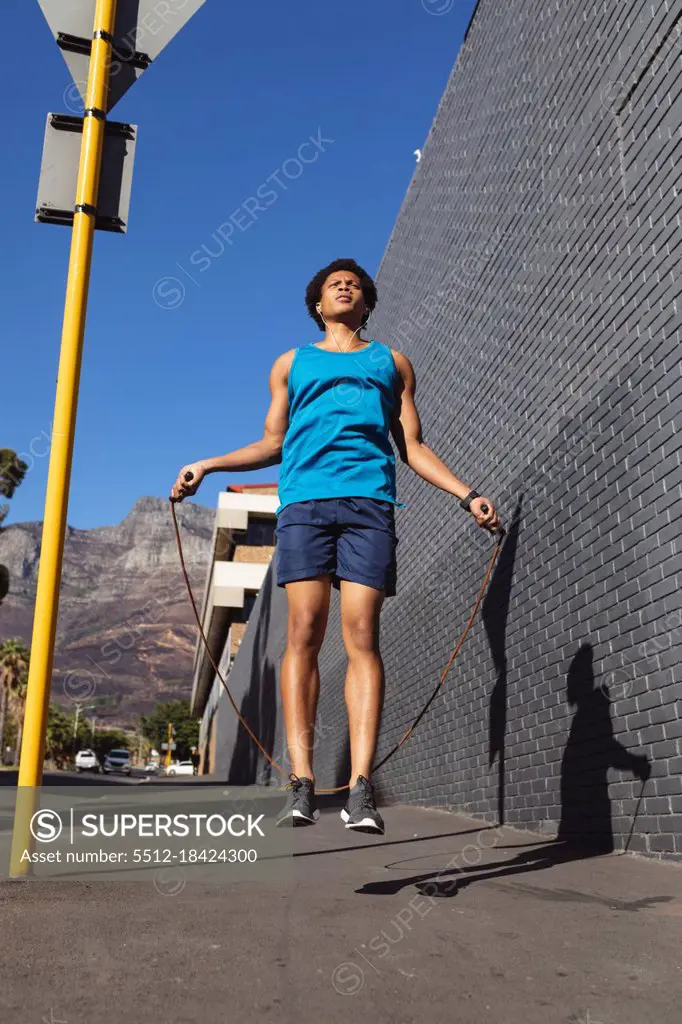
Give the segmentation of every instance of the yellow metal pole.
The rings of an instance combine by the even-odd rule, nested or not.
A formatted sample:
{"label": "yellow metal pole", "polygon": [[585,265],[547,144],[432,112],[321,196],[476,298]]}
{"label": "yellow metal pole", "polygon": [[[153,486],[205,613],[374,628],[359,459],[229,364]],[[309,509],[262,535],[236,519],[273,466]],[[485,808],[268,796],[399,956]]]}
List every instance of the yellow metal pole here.
{"label": "yellow metal pole", "polygon": [[168,724],[167,743],[166,768],[168,767],[171,761],[171,744],[173,741],[173,724],[169,722]]}
{"label": "yellow metal pole", "polygon": [[107,110],[111,60],[111,39],[114,33],[117,0],[96,0],[96,7],[85,106],[87,112],[84,121],[67,284],[41,547],[19,774],[10,873],[13,878],[29,873],[29,863],[20,859],[24,850],[32,849],[30,821],[38,802],[38,788],[42,781],[46,732],[57,618],[82,352],[95,224],[95,211],[98,200],[105,126],[104,114]]}

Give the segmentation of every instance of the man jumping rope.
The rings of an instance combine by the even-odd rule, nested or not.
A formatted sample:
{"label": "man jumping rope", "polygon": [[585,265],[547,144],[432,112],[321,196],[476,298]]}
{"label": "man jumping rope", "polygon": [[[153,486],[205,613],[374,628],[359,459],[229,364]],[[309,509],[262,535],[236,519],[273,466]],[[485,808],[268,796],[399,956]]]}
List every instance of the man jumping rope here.
{"label": "man jumping rope", "polygon": [[416,378],[412,363],[405,355],[383,343],[359,336],[378,302],[374,280],[353,260],[340,258],[318,272],[307,287],[305,302],[310,315],[325,337],[279,355],[270,372],[271,401],[261,440],[226,455],[193,463],[181,468],[170,497],[177,502],[195,494],[205,475],[219,471],[238,472],[281,464],[276,533],[277,585],[286,589],[288,608],[287,646],[281,662],[281,685],[292,781],[291,801],[279,824],[312,825],[318,820],[312,750],[320,683],[318,655],[326,632],[332,585],[340,592],[341,628],[348,661],[345,689],[351,748],[350,796],[341,816],[347,829],[383,835],[385,826],[376,806],[371,776],[383,702],[384,672],[379,645],[379,616],[385,597],[395,596],[397,578],[395,521],[396,491],[394,454],[389,438],[390,431],[403,463],[429,483],[455,496],[481,527],[494,532],[501,524],[492,502],[459,480],[422,440],[421,423],[415,403]]}

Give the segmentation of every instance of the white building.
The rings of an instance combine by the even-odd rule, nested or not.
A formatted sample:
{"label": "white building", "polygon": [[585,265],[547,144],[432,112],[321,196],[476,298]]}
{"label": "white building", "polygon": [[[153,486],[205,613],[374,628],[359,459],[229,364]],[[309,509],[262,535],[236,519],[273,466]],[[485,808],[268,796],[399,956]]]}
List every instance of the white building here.
{"label": "white building", "polygon": [[[276,510],[279,504],[276,484],[230,485],[227,490],[220,493],[213,534],[211,566],[204,591],[201,613],[202,626],[210,647],[212,656],[226,680],[246,629],[249,617],[275,551]],[[216,712],[223,688],[212,666],[203,642],[199,635],[195,652],[191,703],[192,713],[201,718],[200,741],[201,762],[199,772],[204,774],[213,772],[215,763]]]}

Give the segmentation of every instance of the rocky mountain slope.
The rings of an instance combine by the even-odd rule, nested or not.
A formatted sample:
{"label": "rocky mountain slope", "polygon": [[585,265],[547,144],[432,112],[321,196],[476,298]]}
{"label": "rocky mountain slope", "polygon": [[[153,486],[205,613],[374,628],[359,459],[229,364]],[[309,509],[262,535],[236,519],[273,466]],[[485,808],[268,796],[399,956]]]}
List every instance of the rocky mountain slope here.
{"label": "rocky mountain slope", "polygon": [[[129,724],[160,700],[189,697],[197,631],[180,568],[169,503],[166,499],[140,497],[124,520],[117,525],[82,531],[67,527],[52,689],[53,700],[68,707],[74,699],[98,707],[87,715],[95,715],[100,726],[107,722]],[[13,524],[0,532],[0,563],[7,565],[11,575],[10,592],[0,608],[0,640],[17,635],[30,644],[40,550],[41,522]],[[201,604],[210,558],[215,511],[190,503],[176,506],[186,560],[197,603]]]}

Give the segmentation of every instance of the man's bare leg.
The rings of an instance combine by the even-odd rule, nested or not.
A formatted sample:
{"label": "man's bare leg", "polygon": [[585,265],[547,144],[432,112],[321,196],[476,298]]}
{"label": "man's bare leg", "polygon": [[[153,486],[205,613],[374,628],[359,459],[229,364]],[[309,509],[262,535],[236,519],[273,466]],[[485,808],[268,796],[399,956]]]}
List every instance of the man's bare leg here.
{"label": "man's bare leg", "polygon": [[351,771],[350,786],[354,786],[359,775],[370,779],[377,742],[384,694],[384,669],[379,647],[379,624],[384,592],[358,583],[341,580],[341,622],[343,639],[348,658],[345,692],[349,723],[351,754]]}
{"label": "man's bare leg", "polygon": [[281,687],[287,740],[292,772],[300,778],[307,777],[314,781],[313,760],[315,720],[320,686],[318,656],[325,634],[330,605],[331,577],[327,575],[287,584],[288,612],[287,646],[281,662]]}

